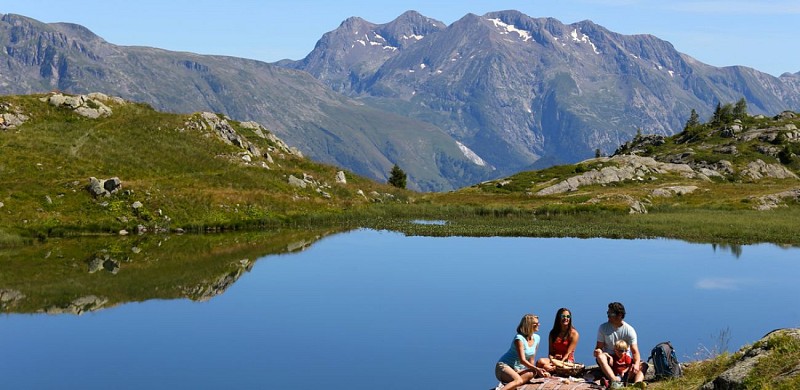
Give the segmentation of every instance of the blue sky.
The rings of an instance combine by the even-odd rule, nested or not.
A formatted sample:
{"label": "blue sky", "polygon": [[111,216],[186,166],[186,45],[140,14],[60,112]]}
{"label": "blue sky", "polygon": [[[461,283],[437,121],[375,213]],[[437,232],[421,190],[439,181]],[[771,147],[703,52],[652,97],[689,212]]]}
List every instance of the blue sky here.
{"label": "blue sky", "polygon": [[112,44],[157,47],[170,50],[235,56],[271,62],[286,58],[300,59],[310,52],[319,38],[350,16],[357,16],[374,23],[386,23],[408,10],[416,10],[424,15],[449,24],[469,13],[481,15],[491,11],[514,9],[533,17],[553,17],[567,24],[588,19],[613,31],[624,34],[651,34],[672,43],[678,51],[688,54],[705,63],[716,66],[745,65],[776,76],[800,71],[800,0],[697,0],[644,1],[640,0],[510,0],[424,0],[389,1],[349,0],[324,1],[308,0],[134,0],[84,0],[72,2],[60,0],[0,0],[0,12],[21,14],[45,22],[68,22],[82,24]]}

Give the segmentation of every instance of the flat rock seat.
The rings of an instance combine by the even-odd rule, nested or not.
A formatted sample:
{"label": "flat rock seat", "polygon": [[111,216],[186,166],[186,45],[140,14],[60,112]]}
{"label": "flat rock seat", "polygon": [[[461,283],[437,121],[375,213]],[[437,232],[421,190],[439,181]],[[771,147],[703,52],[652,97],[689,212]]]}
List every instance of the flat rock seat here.
{"label": "flat rock seat", "polygon": [[521,390],[549,390],[553,389],[564,390],[577,390],[600,389],[604,389],[604,387],[592,382],[582,381],[578,382],[567,380],[563,378],[553,377],[547,378],[535,378],[528,383],[518,388]]}

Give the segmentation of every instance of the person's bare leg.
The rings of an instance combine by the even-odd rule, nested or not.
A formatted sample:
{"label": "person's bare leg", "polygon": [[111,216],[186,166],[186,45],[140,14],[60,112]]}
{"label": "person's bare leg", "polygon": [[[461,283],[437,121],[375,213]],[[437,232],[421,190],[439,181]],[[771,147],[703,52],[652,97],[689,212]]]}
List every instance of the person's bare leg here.
{"label": "person's bare leg", "polygon": [[525,383],[520,375],[514,369],[509,366],[504,366],[502,371],[502,375],[501,381],[505,383],[502,390],[512,390],[516,389],[520,386]]}
{"label": "person's bare leg", "polygon": [[606,353],[602,353],[595,359],[598,365],[605,378],[606,378],[610,381],[616,381],[616,374],[615,376],[611,367],[611,356]]}

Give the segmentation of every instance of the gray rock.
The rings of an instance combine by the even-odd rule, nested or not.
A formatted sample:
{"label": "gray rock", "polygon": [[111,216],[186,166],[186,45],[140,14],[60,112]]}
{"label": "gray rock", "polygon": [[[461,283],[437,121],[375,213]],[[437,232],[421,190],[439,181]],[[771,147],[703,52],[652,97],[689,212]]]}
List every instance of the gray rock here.
{"label": "gray rock", "polygon": [[25,295],[19,291],[10,289],[0,289],[0,308],[2,308],[14,305],[25,298]]}
{"label": "gray rock", "polygon": [[696,186],[671,186],[667,187],[658,188],[652,191],[652,196],[661,197],[670,197],[676,195],[682,195],[689,194],[697,190],[699,188]]}
{"label": "gray rock", "polygon": [[771,146],[763,145],[760,144],[755,146],[755,150],[760,153],[766,155],[773,156],[771,157],[776,157],[780,150],[779,148],[775,146]]}
{"label": "gray rock", "polygon": [[642,202],[638,201],[634,201],[630,203],[629,214],[647,214],[648,212],[647,208],[646,207]]}
{"label": "gray rock", "polygon": [[799,179],[797,175],[780,164],[767,164],[761,159],[750,162],[747,166],[741,173],[744,177],[749,178],[755,181],[765,178],[790,179]]}
{"label": "gray rock", "polygon": [[575,191],[581,186],[613,183],[628,180],[639,180],[645,176],[654,174],[677,173],[690,178],[697,177],[697,173],[687,164],[662,163],[648,157],[643,157],[631,155],[620,155],[609,158],[601,158],[592,160],[611,164],[598,170],[596,169],[569,178],[561,182],[538,191],[537,195],[542,196]]}
{"label": "gray rock", "polygon": [[102,269],[103,265],[104,259],[99,258],[95,258],[90,261],[88,267],[88,272],[90,273],[94,273]]}
{"label": "gray rock", "polygon": [[337,171],[335,179],[336,183],[345,184],[347,183],[346,177],[344,171]]}
{"label": "gray rock", "polygon": [[109,179],[108,179],[103,182],[103,187],[107,192],[112,194],[119,190],[122,186],[122,184],[121,180],[117,177],[113,177]]}
{"label": "gray rock", "polygon": [[[93,119],[101,117],[107,117],[112,114],[112,110],[101,101],[97,99],[85,95],[69,96],[56,93],[50,96],[48,99],[49,104],[59,107],[65,107],[71,109],[79,115]],[[103,97],[105,100],[109,100],[107,96],[103,94],[97,94],[93,96]]]}
{"label": "gray rock", "polygon": [[90,193],[96,197],[101,196],[107,196],[107,191],[103,187],[103,183],[98,179],[94,177],[89,177],[89,184],[88,189]]}
{"label": "gray rock", "polygon": [[4,207],[4,203],[2,202],[0,202],[0,208],[3,208]]}
{"label": "gray rock", "polygon": [[717,153],[734,155],[738,154],[738,150],[736,146],[734,145],[726,145],[713,150]]}
{"label": "gray rock", "polygon": [[122,186],[122,182],[118,177],[114,177],[106,180],[98,179],[94,177],[89,177],[89,185],[87,188],[91,194],[95,197],[107,197],[117,192]]}
{"label": "gray rock", "polygon": [[307,182],[294,176],[295,175],[290,175],[288,179],[288,183],[293,186],[301,188],[306,188],[307,184]]}
{"label": "gray rock", "polygon": [[88,295],[90,296],[81,297],[76,299],[64,306],[53,306],[46,309],[44,311],[49,314],[60,314],[67,313],[80,315],[87,311],[93,311],[98,310],[104,307],[108,301],[108,299],[95,296],[96,295]]}
{"label": "gray rock", "polygon": [[796,189],[757,197],[752,196],[747,199],[753,200],[757,203],[753,208],[761,211],[774,209],[785,205],[786,200],[800,201],[800,189]]}
{"label": "gray rock", "polygon": [[262,153],[259,148],[255,145],[254,144],[250,144],[247,149],[253,156],[257,156],[262,155]]}
{"label": "gray rock", "polygon": [[135,210],[136,210],[142,207],[143,207],[143,205],[140,201],[136,201],[130,206]]}
{"label": "gray rock", "polygon": [[22,114],[8,113],[0,114],[0,129],[13,129],[18,127],[28,120],[30,118],[27,116]]}

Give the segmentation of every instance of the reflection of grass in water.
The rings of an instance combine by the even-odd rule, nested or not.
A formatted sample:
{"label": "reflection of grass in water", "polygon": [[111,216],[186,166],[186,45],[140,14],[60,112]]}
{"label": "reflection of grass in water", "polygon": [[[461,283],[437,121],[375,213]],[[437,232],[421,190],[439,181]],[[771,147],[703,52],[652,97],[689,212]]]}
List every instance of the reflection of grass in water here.
{"label": "reflection of grass in water", "polygon": [[[238,277],[246,266],[264,255],[289,252],[296,242],[312,242],[333,231],[308,229],[303,231],[282,230],[269,232],[232,233],[209,235],[159,236],[87,238],[72,240],[53,240],[41,245],[21,247],[0,252],[0,286],[4,289],[20,292],[25,295],[24,299],[8,303],[2,308],[3,312],[35,312],[50,308],[66,308],[77,299],[93,295],[107,300],[105,307],[127,302],[161,299],[187,298],[202,299],[214,291],[214,286],[222,287]],[[118,272],[113,274],[102,268],[93,273],[89,272],[90,263],[96,258],[112,259],[119,264]]]}
{"label": "reflection of grass in water", "polygon": [[[363,211],[354,219],[366,226],[398,230],[408,234],[439,236],[513,236],[568,237],[643,238],[659,237],[680,239],[689,241],[734,244],[765,242],[794,245],[800,245],[800,237],[796,233],[796,222],[800,216],[800,209],[790,208],[774,212],[739,210],[675,209],[641,215],[629,215],[627,211],[606,209],[583,205],[553,207],[545,211],[510,205],[388,205]],[[426,225],[409,223],[414,218],[448,221],[443,225]]]}

